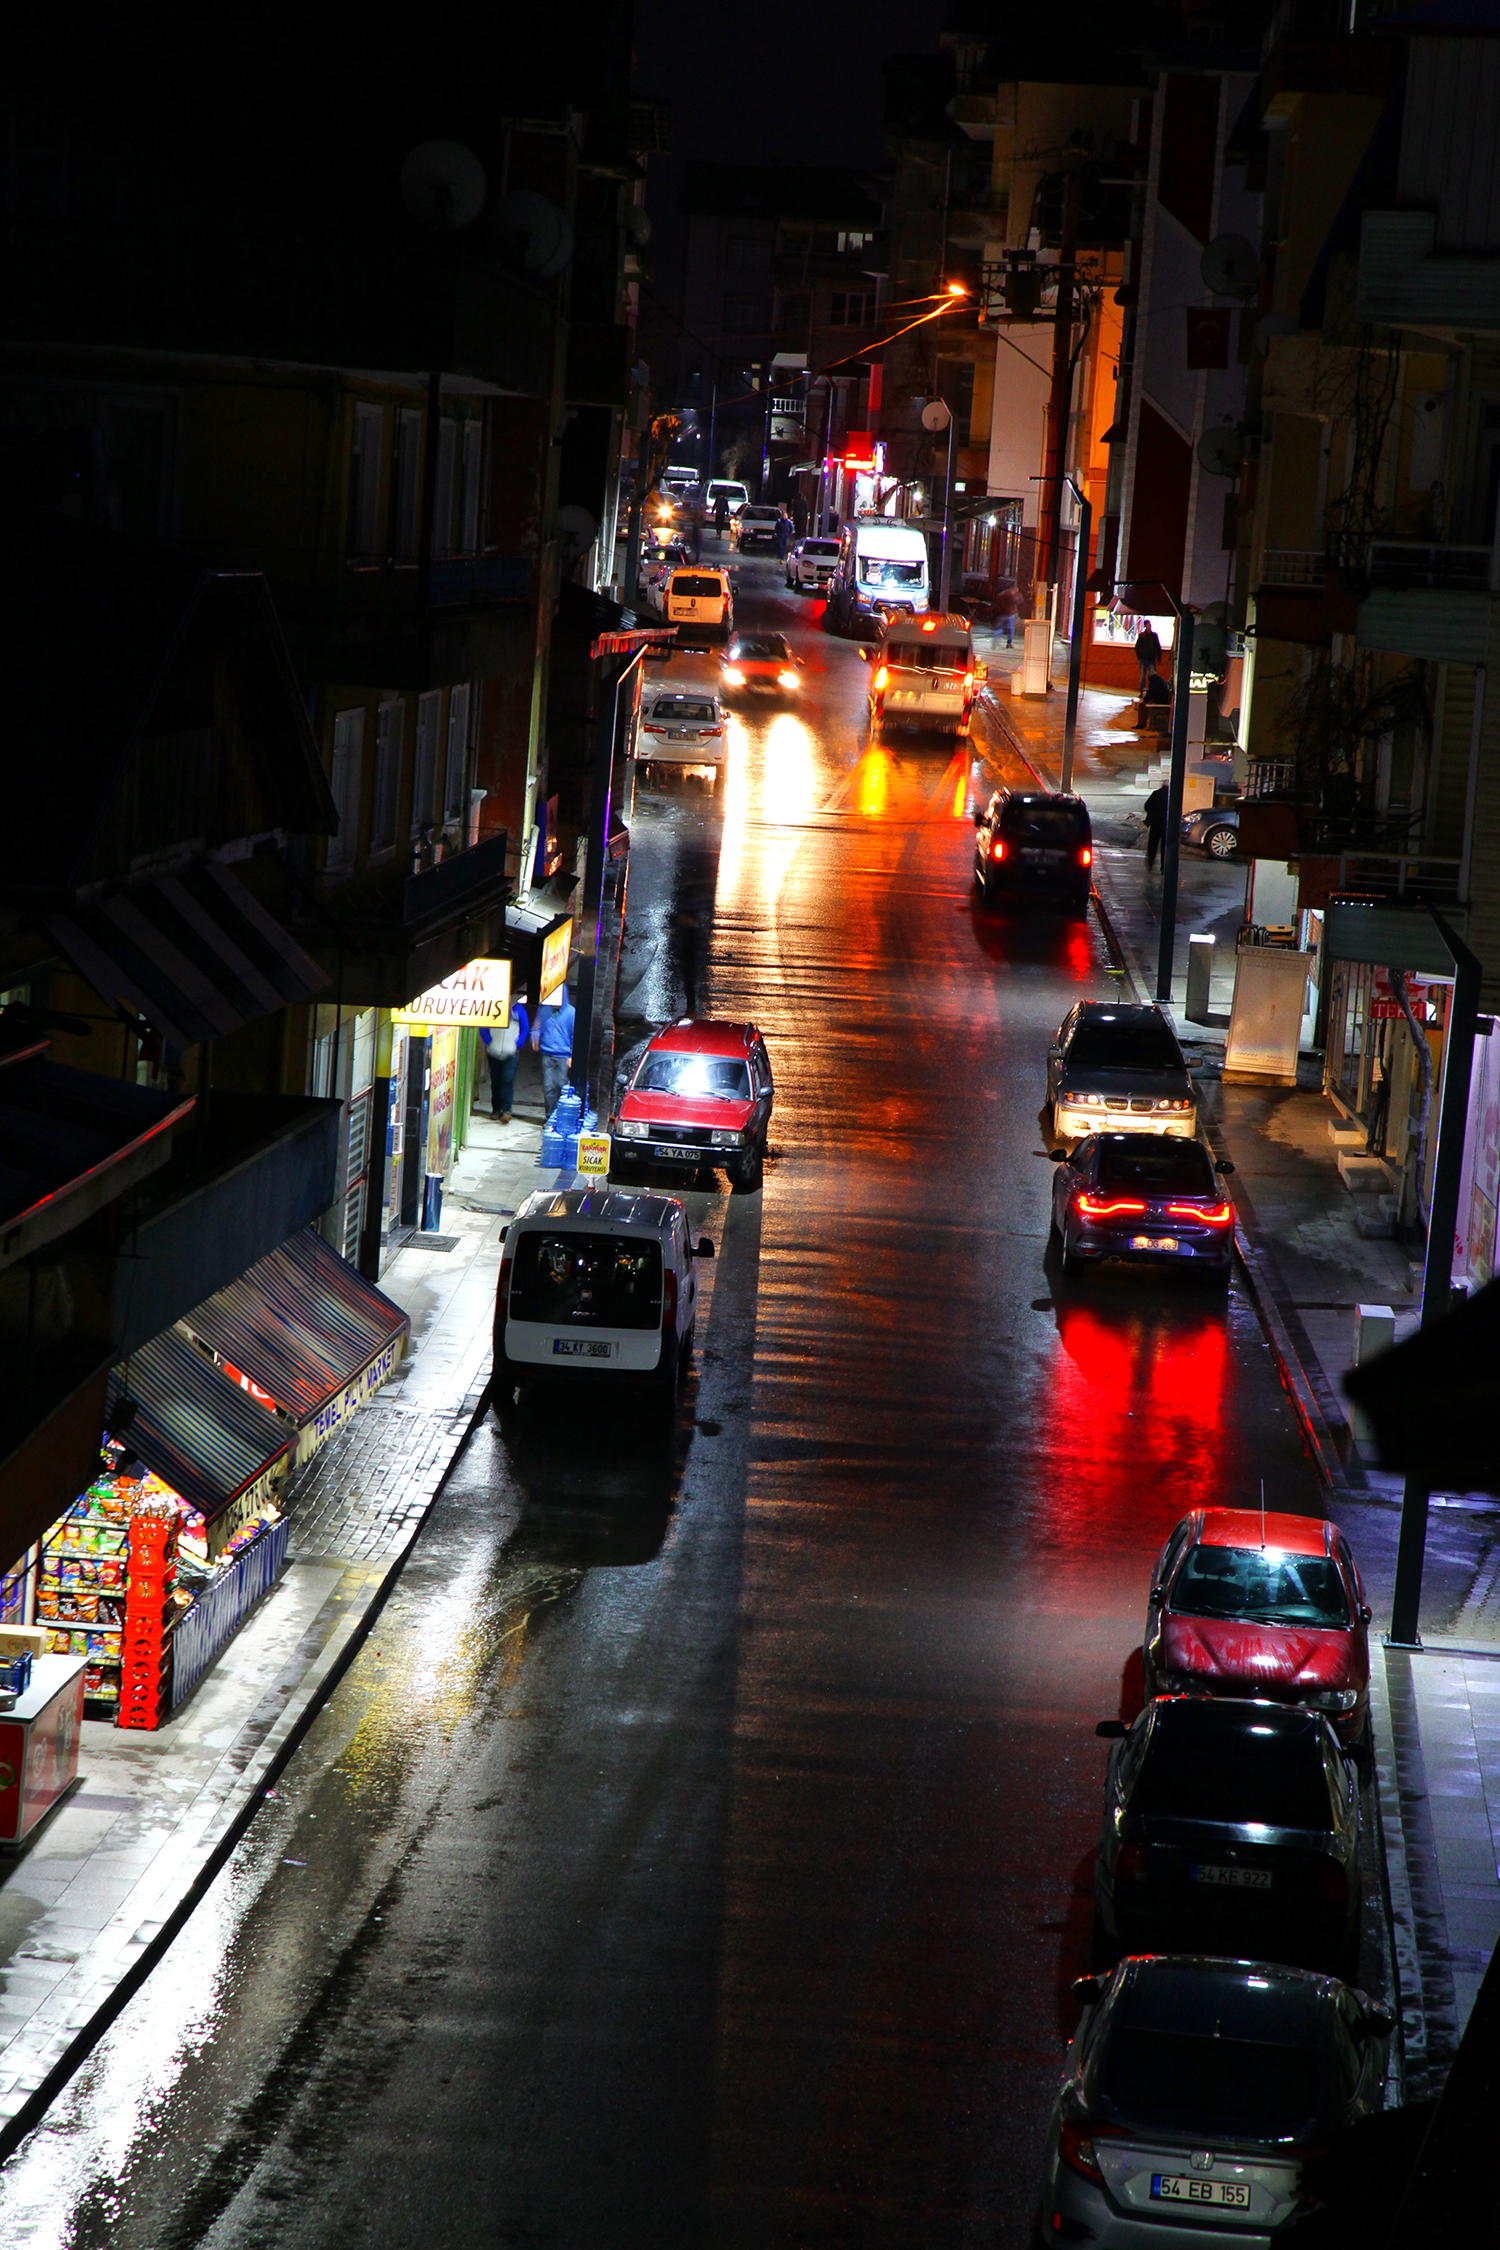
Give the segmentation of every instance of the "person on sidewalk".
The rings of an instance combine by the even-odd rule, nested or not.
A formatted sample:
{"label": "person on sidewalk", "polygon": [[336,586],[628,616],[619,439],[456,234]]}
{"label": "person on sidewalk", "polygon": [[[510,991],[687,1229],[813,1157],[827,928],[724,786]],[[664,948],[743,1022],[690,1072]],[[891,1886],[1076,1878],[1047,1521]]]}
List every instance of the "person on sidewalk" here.
{"label": "person on sidewalk", "polygon": [[1147,872],[1153,868],[1158,854],[1163,852],[1165,834],[1169,805],[1169,790],[1166,784],[1161,784],[1146,798],[1143,808],[1147,842]]}
{"label": "person on sidewalk", "polygon": [[502,1124],[511,1122],[516,1071],[520,1050],[525,1045],[529,1032],[529,1019],[524,1005],[518,995],[513,1001],[507,1025],[495,1030],[485,1027],[479,1035],[486,1051],[492,1093],[492,1116]]}
{"label": "person on sidewalk", "polygon": [[1157,669],[1163,653],[1162,645],[1149,620],[1145,620],[1134,644],[1134,652],[1139,668],[1139,693],[1143,698],[1146,694],[1149,682],[1157,675]]}
{"label": "person on sidewalk", "polygon": [[1003,627],[1006,648],[1013,648],[1016,622],[1020,608],[1020,597],[1016,580],[1008,577],[998,581],[993,612],[996,632]]}
{"label": "person on sidewalk", "polygon": [[792,525],[786,506],[782,502],[778,516],[775,535],[778,558],[784,563],[792,542]]}
{"label": "person on sidewalk", "polygon": [[726,536],[729,512],[726,494],[720,493],[716,499],[714,511],[714,528],[717,537],[721,540]]}
{"label": "person on sidewalk", "polygon": [[550,1118],[569,1079],[575,1022],[575,1008],[565,992],[556,1006],[545,1004],[539,1009],[537,1023],[532,1034],[532,1045],[539,1051],[543,1078],[544,1115]]}

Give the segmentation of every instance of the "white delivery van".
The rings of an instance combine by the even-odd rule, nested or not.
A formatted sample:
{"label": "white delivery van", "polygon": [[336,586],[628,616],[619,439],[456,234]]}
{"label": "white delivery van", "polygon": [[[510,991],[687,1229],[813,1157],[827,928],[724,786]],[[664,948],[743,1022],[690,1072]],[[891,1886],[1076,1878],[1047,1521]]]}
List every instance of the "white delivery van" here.
{"label": "white delivery van", "polygon": [[726,502],[729,516],[733,518],[744,505],[748,504],[750,496],[746,484],[739,480],[711,479],[706,486],[703,502],[704,512],[711,522],[715,514],[718,501],[721,496]]}
{"label": "white delivery van", "polygon": [[733,626],[733,590],[728,572],[713,566],[679,565],[662,582],[660,601],[664,621],[682,628],[684,640],[697,634],[729,639]]}
{"label": "white delivery van", "polygon": [[890,624],[877,651],[861,648],[860,655],[872,668],[869,702],[872,731],[902,724],[968,735],[975,689],[987,678],[987,667],[976,658],[968,619],[958,614],[931,613],[924,618],[902,618]]}
{"label": "white delivery van", "polygon": [[893,617],[925,615],[930,605],[927,535],[914,525],[884,517],[866,517],[844,527],[823,619],[825,629],[848,635],[878,631]]}

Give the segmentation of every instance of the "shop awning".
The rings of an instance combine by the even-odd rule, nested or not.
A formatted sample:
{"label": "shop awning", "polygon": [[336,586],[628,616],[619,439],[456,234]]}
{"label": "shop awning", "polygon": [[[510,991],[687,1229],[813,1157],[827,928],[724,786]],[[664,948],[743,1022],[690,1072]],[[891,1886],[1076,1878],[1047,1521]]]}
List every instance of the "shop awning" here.
{"label": "shop awning", "polygon": [[[310,1226],[188,1313],[179,1324],[207,1351],[252,1381],[299,1432],[314,1428],[352,1387],[366,1396],[372,1371],[387,1360],[378,1380],[400,1359],[410,1332],[409,1316],[347,1264]],[[298,1443],[299,1462],[316,1448]]]}
{"label": "shop awning", "polygon": [[[1452,979],[1455,959],[1427,908],[1383,901],[1332,897],[1324,908],[1323,951],[1325,961],[1343,960],[1414,972],[1433,980]],[[1467,915],[1465,908],[1445,905],[1442,912],[1460,938],[1466,933]]]}
{"label": "shop awning", "polygon": [[330,982],[325,972],[227,868],[205,861],[176,874],[141,883],[52,915],[45,925],[52,942],[104,1000],[143,1018],[172,1045],[182,1049],[232,1033],[247,1023],[310,998]]}
{"label": "shop awning", "polygon": [[0,1269],[60,1237],[164,1164],[171,1155],[174,1130],[189,1118],[195,1102],[46,1060],[44,1037],[11,1049],[0,1069]]}
{"label": "shop awning", "polygon": [[[214,1366],[194,1344],[176,1330],[166,1330],[111,1372],[108,1395],[109,1425],[147,1466],[203,1514],[210,1526],[237,1503],[258,1492],[289,1450],[290,1434],[284,1424]],[[134,1413],[122,1420],[125,1402],[134,1402]]]}

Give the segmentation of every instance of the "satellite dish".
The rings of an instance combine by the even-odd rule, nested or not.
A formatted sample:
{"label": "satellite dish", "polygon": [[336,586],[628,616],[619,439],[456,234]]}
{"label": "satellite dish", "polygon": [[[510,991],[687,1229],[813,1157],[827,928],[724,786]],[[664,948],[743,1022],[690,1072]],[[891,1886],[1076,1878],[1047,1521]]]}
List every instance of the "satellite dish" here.
{"label": "satellite dish", "polygon": [[1223,234],[1210,241],[1203,251],[1200,262],[1200,274],[1205,287],[1216,295],[1247,299],[1255,295],[1260,280],[1260,260],[1254,247],[1245,237],[1235,234]]}
{"label": "satellite dish", "polygon": [[597,538],[598,526],[587,509],[577,504],[569,504],[558,508],[555,519],[556,532],[567,558],[572,561],[585,554]]}
{"label": "satellite dish", "polygon": [[1209,475],[1229,478],[1237,474],[1244,457],[1243,439],[1238,427],[1227,423],[1208,427],[1199,439],[1196,451],[1200,466]]}
{"label": "satellite dish", "polygon": [[491,223],[496,234],[529,275],[542,280],[554,278],[568,265],[574,250],[574,231],[564,212],[546,197],[534,190],[518,190],[503,196],[494,207]]}
{"label": "satellite dish", "polygon": [[415,146],[403,162],[398,187],[406,210],[421,226],[435,233],[456,232],[471,224],[483,208],[487,190],[486,173],[478,158],[463,144],[449,140],[432,140]]}
{"label": "satellite dish", "polygon": [[1263,358],[1268,356],[1271,341],[1276,337],[1294,335],[1301,332],[1301,325],[1297,316],[1288,312],[1268,314],[1257,323],[1253,333],[1253,342],[1256,352]]}
{"label": "satellite dish", "polygon": [[929,401],[921,410],[921,419],[924,428],[933,433],[939,433],[947,428],[951,419],[950,410],[940,398]]}

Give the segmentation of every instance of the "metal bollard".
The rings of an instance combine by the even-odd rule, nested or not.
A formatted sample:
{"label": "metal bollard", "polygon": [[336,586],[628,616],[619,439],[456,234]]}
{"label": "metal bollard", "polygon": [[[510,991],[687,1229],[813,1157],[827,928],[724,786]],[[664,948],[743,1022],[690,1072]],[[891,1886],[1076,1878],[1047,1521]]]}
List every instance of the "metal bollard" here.
{"label": "metal bollard", "polygon": [[[1376,1304],[1360,1304],[1355,1307],[1352,1364],[1358,1367],[1393,1346],[1395,1317],[1392,1307]],[[1374,1428],[1363,1410],[1351,1402],[1349,1412],[1352,1433],[1361,1450],[1373,1460],[1376,1448]]]}
{"label": "metal bollard", "polygon": [[1209,1022],[1210,1000],[1210,982],[1215,941],[1211,934],[1193,934],[1189,940],[1185,1017],[1189,1021],[1204,1025]]}

